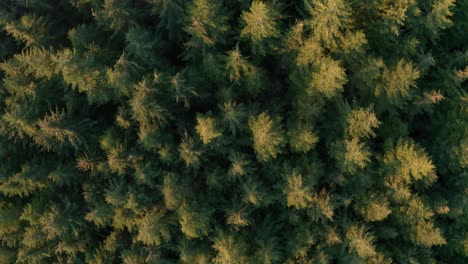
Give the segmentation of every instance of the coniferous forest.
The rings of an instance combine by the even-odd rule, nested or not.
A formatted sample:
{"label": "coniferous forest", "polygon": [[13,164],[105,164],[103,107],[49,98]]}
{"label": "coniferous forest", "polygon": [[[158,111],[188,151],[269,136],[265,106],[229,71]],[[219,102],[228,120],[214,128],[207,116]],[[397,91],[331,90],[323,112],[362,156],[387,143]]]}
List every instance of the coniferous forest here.
{"label": "coniferous forest", "polygon": [[268,264],[347,263],[400,264],[468,263],[468,0],[81,0],[0,0],[0,264],[21,263],[106,263]]}

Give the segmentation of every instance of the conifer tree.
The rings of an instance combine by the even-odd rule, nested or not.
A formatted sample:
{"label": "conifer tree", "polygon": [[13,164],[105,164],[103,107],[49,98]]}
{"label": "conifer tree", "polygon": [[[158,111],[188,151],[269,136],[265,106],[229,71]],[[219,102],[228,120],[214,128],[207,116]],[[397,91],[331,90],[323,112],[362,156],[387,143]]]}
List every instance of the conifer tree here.
{"label": "conifer tree", "polygon": [[342,90],[344,85],[347,81],[345,72],[343,68],[342,69],[338,62],[329,58],[323,58],[319,63],[316,70],[314,70],[311,76],[311,80],[308,87],[307,92],[310,94],[316,91],[322,94],[325,98],[329,98],[337,94]]}
{"label": "conifer tree", "polygon": [[403,60],[399,60],[395,67],[389,68],[384,69],[382,76],[382,82],[376,89],[376,95],[384,94],[390,102],[396,103],[405,98],[410,96],[410,88],[413,88],[415,85],[415,81],[419,78],[420,74],[418,70],[413,66],[411,62],[407,62]]}
{"label": "conifer tree", "polygon": [[201,115],[197,115],[197,120],[198,124],[195,128],[201,139],[204,144],[208,144],[209,143],[214,139],[221,136],[222,135],[216,127],[215,120],[214,118],[210,117],[204,117]]}
{"label": "conifer tree", "polygon": [[365,227],[351,226],[346,233],[346,237],[349,242],[349,250],[356,253],[360,258],[364,259],[375,256],[377,253],[373,244],[373,236],[367,233]]}
{"label": "conifer tree", "polygon": [[277,27],[277,21],[279,17],[279,14],[275,7],[267,2],[256,0],[252,2],[249,10],[242,13],[241,18],[245,24],[245,26],[242,30],[240,36],[248,39],[252,42],[252,46],[254,53],[264,53],[266,48],[262,47],[267,44],[268,39],[274,38],[278,36],[280,32]]}
{"label": "conifer tree", "polygon": [[237,238],[234,235],[219,233],[215,239],[213,246],[217,253],[215,258],[213,260],[214,263],[225,264],[231,263],[235,264],[248,263],[248,259],[246,255],[247,248],[243,241]]}
{"label": "conifer tree", "polygon": [[106,26],[110,27],[112,29],[117,31],[136,22],[134,21],[138,16],[138,12],[131,5],[130,1],[126,1],[105,0],[102,5],[102,9],[97,12],[96,16],[99,22]]}
{"label": "conifer tree", "polygon": [[313,201],[312,190],[311,186],[308,186],[307,182],[303,182],[302,175],[298,175],[294,171],[293,174],[287,178],[287,185],[285,190],[287,205],[289,207],[293,207],[297,209],[301,209],[309,207],[310,203]]}
{"label": "conifer tree", "polygon": [[299,127],[288,131],[289,140],[289,144],[292,151],[297,152],[307,152],[315,147],[319,140],[318,136],[312,130],[305,128]]}
{"label": "conifer tree", "polygon": [[160,31],[166,30],[171,40],[177,38],[181,29],[181,25],[184,17],[184,11],[183,4],[181,0],[145,0],[149,3],[151,10],[151,14],[158,16],[158,22],[157,29]]}
{"label": "conifer tree", "polygon": [[229,79],[235,83],[239,84],[246,87],[249,92],[254,95],[258,94],[265,87],[262,87],[262,82],[264,79],[264,74],[262,70],[256,67],[252,64],[248,62],[246,58],[242,56],[238,46],[233,50],[228,52],[227,56],[228,54],[226,65],[226,71],[229,75]]}
{"label": "conifer tree", "polygon": [[304,3],[306,9],[312,17],[310,21],[310,24],[315,33],[314,36],[324,43],[325,46],[331,48],[335,45],[336,40],[342,33],[345,28],[348,28],[351,21],[351,9],[345,1],[337,0],[305,0]]}
{"label": "conifer tree", "polygon": [[182,233],[189,239],[205,237],[211,231],[210,224],[210,210],[205,209],[200,211],[200,208],[203,208],[203,205],[191,205],[185,202],[178,208],[179,221],[181,228]]}
{"label": "conifer tree", "polygon": [[239,104],[234,101],[228,101],[218,106],[221,110],[221,121],[225,127],[229,130],[232,135],[236,135],[241,128],[243,123],[246,119],[246,110],[243,104]]}
{"label": "conifer tree", "polygon": [[216,1],[204,0],[195,0],[193,5],[189,10],[189,26],[184,29],[191,36],[191,40],[185,44],[187,47],[197,49],[203,49],[207,46],[212,46],[220,42],[224,42],[222,37],[229,28],[226,23],[228,18],[224,14],[221,4]]}
{"label": "conifer tree", "polygon": [[389,206],[389,201],[384,197],[380,196],[380,197],[376,194],[371,194],[368,198],[364,199],[363,203],[357,207],[357,211],[363,216],[366,221],[372,222],[377,221],[381,221],[388,217],[392,212]]}
{"label": "conifer tree", "polygon": [[364,143],[359,142],[359,139],[354,138],[350,140],[344,140],[344,142],[335,142],[331,147],[332,154],[336,159],[338,163],[340,168],[345,172],[352,174],[354,174],[357,170],[362,169],[370,162],[370,151],[366,148]]}
{"label": "conifer tree", "polygon": [[373,108],[361,108],[353,110],[348,114],[347,121],[347,126],[346,131],[349,136],[353,138],[362,138],[375,137],[376,133],[372,130],[378,127],[380,123],[372,109]]}
{"label": "conifer tree", "polygon": [[256,153],[257,159],[261,162],[265,162],[272,158],[276,158],[278,154],[282,152],[282,147],[285,143],[283,132],[281,127],[277,125],[278,121],[271,119],[269,115],[265,111],[257,116],[249,119],[249,126],[252,133],[254,146],[253,146]]}
{"label": "conifer tree", "polygon": [[17,40],[24,42],[26,46],[37,46],[42,47],[46,46],[51,41],[51,37],[48,33],[49,29],[47,19],[43,17],[34,14],[22,16],[19,21],[12,21],[5,26],[5,30]]}
{"label": "conifer tree", "polygon": [[136,240],[141,242],[146,245],[160,245],[163,243],[171,240],[170,223],[167,218],[163,218],[166,213],[165,209],[160,207],[161,208],[155,208],[150,211],[146,212],[144,216],[138,220],[136,226],[138,230],[138,235],[136,236]]}
{"label": "conifer tree", "polygon": [[196,143],[193,138],[189,136],[185,133],[184,137],[181,142],[179,148],[179,153],[180,159],[184,162],[187,167],[198,167],[200,164],[200,157],[202,153],[201,151],[197,149]]}
{"label": "conifer tree", "polygon": [[412,183],[415,181],[422,181],[427,184],[431,184],[436,180],[437,176],[435,175],[434,166],[432,162],[424,151],[424,150],[414,144],[411,140],[399,139],[394,146],[386,152],[383,162],[389,169],[389,180],[393,179],[396,181],[402,181],[402,183]]}
{"label": "conifer tree", "polygon": [[149,65],[156,65],[160,63],[158,56],[156,55],[157,45],[159,40],[157,35],[147,29],[137,26],[129,28],[125,36],[125,38],[127,43],[126,48],[128,49],[128,53],[133,56],[137,59],[139,63],[143,63]]}

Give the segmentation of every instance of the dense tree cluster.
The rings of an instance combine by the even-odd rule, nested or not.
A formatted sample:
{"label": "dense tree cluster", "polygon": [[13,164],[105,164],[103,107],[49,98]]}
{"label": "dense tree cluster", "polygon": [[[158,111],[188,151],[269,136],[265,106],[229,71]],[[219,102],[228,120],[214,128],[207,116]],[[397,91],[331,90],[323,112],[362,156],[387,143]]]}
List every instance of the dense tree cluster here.
{"label": "dense tree cluster", "polygon": [[1,0],[0,13],[0,263],[216,263],[221,264],[278,263],[468,263],[468,94],[468,1],[457,0],[231,0]]}

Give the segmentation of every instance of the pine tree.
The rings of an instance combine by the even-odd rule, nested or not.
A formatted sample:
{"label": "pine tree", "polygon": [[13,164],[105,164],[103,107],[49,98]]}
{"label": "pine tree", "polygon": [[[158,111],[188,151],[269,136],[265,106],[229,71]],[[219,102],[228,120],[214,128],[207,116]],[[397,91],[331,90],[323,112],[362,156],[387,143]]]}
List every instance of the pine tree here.
{"label": "pine tree", "polygon": [[58,108],[56,111],[52,111],[49,115],[46,115],[43,119],[38,121],[37,126],[38,124],[39,129],[35,135],[34,134],[34,139],[37,144],[46,148],[47,149],[59,148],[65,143],[70,143],[73,147],[78,148],[78,144],[80,144],[82,140],[78,133],[78,128],[82,131],[86,131],[88,125],[89,130],[90,123],[85,121],[77,122],[69,117],[69,114],[63,110],[59,112]]}
{"label": "pine tree", "polygon": [[303,182],[302,175],[298,174],[294,170],[291,175],[287,177],[287,183],[286,187],[284,191],[286,196],[286,203],[288,207],[293,207],[296,209],[303,209],[309,207],[312,201],[313,201],[313,197],[312,193],[313,189],[307,182]]}
{"label": "pine tree", "polygon": [[179,248],[180,252],[180,260],[184,263],[189,263],[206,264],[210,263],[210,261],[212,257],[210,251],[210,249],[204,246],[202,246],[198,244],[192,240],[183,240]]}
{"label": "pine tree", "polygon": [[389,169],[389,180],[393,178],[395,182],[400,180],[405,183],[411,183],[415,181],[422,181],[427,184],[431,184],[436,180],[435,167],[423,149],[413,143],[411,140],[399,139],[393,147],[386,152],[383,162]]}
{"label": "pine tree", "polygon": [[228,18],[223,14],[226,13],[222,9],[222,5],[216,1],[206,0],[196,0],[189,9],[188,22],[189,26],[184,29],[192,37],[186,44],[187,48],[199,49],[203,49],[207,46],[211,46],[224,41],[222,37],[229,28],[226,24]]}
{"label": "pine tree", "polygon": [[83,54],[75,50],[65,49],[59,52],[55,58],[58,70],[60,71],[66,83],[74,88],[78,89],[78,91],[86,93],[90,101],[94,103],[102,103],[110,100],[114,97],[116,92],[106,87],[106,72],[96,56],[99,50],[95,46],[94,49]]}
{"label": "pine tree", "polygon": [[96,16],[99,22],[103,25],[108,26],[112,29],[116,31],[120,30],[131,25],[135,23],[135,20],[138,16],[138,11],[132,7],[130,1],[105,0],[102,5],[102,9],[97,12]]}
{"label": "pine tree", "polygon": [[245,122],[247,113],[245,108],[243,104],[239,104],[234,101],[228,101],[219,106],[220,110],[222,111],[221,116],[222,116],[221,121],[224,126],[231,132],[231,135],[236,135],[241,128],[242,130],[242,124]]}
{"label": "pine tree", "polygon": [[188,108],[190,105],[190,99],[198,96],[198,94],[195,89],[195,88],[187,84],[186,80],[184,77],[184,72],[180,72],[169,78],[169,83],[176,103],[183,103],[184,107]]}
{"label": "pine tree", "polygon": [[442,0],[438,1],[433,1],[430,12],[426,18],[427,22],[426,23],[427,27],[432,31],[433,39],[439,35],[439,31],[443,29],[447,28],[453,25],[453,22],[449,19],[453,14],[452,10],[456,2],[452,0]]}
{"label": "pine tree", "polygon": [[368,234],[365,227],[351,226],[346,233],[346,237],[349,242],[348,246],[350,251],[356,253],[359,257],[364,259],[375,256],[377,253],[374,245],[373,244],[373,239],[374,239],[372,235]]}
{"label": "pine tree", "polygon": [[358,139],[354,138],[350,140],[338,141],[333,143],[331,147],[331,153],[335,158],[337,162],[340,169],[344,172],[351,174],[355,174],[359,170],[364,169],[370,161],[370,152],[368,148],[361,141],[360,143]]}
{"label": "pine tree", "polygon": [[140,63],[150,65],[156,65],[160,63],[158,56],[156,55],[157,45],[160,41],[157,35],[150,31],[144,28],[136,26],[129,28],[129,29],[125,36],[126,42],[126,48],[128,49],[128,53],[136,59]]}
{"label": "pine tree", "polygon": [[257,238],[256,236],[256,243],[258,246],[253,256],[254,261],[261,263],[275,263],[281,261],[282,257],[281,247],[280,247],[278,239],[278,233],[281,232],[281,227],[278,223],[271,219],[271,215],[267,215],[264,222],[260,225]]}
{"label": "pine tree", "polygon": [[43,78],[51,79],[54,75],[56,70],[55,67],[55,62],[53,59],[53,55],[52,51],[43,48],[33,47],[14,57],[21,63],[19,64],[23,65],[27,69],[26,73],[34,75],[37,78]]}
{"label": "pine tree", "polygon": [[344,69],[340,66],[338,62],[330,58],[323,58],[319,63],[316,70],[312,71],[311,80],[307,89],[307,93],[311,94],[317,91],[327,98],[333,97],[339,93],[343,88],[347,81],[346,76]]}
{"label": "pine tree", "polygon": [[245,209],[241,208],[240,209],[234,208],[227,213],[226,222],[226,224],[234,226],[234,229],[238,230],[245,227],[250,225],[251,223],[248,218],[248,213]]}
{"label": "pine tree", "polygon": [[381,221],[385,219],[390,215],[392,211],[389,207],[389,201],[384,197],[380,196],[376,194],[371,194],[363,200],[362,204],[358,206],[357,211],[363,216],[365,220],[370,222]]}
{"label": "pine tree", "polygon": [[272,120],[269,115],[265,111],[255,117],[251,117],[249,120],[249,126],[252,133],[254,146],[253,146],[256,153],[257,159],[261,162],[265,162],[273,158],[276,158],[278,154],[282,152],[282,148],[285,143],[283,132],[281,126],[278,126],[278,120]]}
{"label": "pine tree", "polygon": [[157,246],[163,243],[170,241],[172,237],[170,227],[170,223],[167,218],[164,217],[167,213],[165,209],[161,207],[158,207],[146,212],[144,216],[137,222],[136,226],[138,230],[138,235],[136,236],[136,240],[141,242],[146,245],[155,245]]}
{"label": "pine tree", "polygon": [[420,74],[416,67],[410,62],[407,62],[403,60],[399,60],[397,64],[393,67],[385,68],[382,74],[382,83],[376,87],[376,95],[384,95],[390,102],[394,103],[398,103],[402,100],[410,96],[410,88],[415,87],[416,83],[415,82],[420,76]]}
{"label": "pine tree", "polygon": [[135,91],[132,98],[130,99],[129,103],[131,110],[132,118],[139,123],[140,127],[140,133],[143,134],[147,131],[153,130],[163,126],[167,123],[168,117],[168,113],[166,109],[159,103],[155,100],[152,100],[157,93],[157,88],[155,88],[155,84],[147,78],[145,78],[135,85]]}
{"label": "pine tree", "polygon": [[420,222],[418,224],[413,232],[415,232],[414,237],[411,239],[418,245],[420,245],[426,247],[430,247],[436,245],[443,245],[447,243],[445,239],[441,234],[439,229],[434,227],[434,224],[431,222]]}
{"label": "pine tree", "polygon": [[376,133],[372,130],[378,127],[380,123],[377,118],[372,108],[371,107],[367,108],[363,108],[359,107],[359,108],[355,109],[348,113],[347,122],[346,134],[353,138],[362,138],[375,137]]}
{"label": "pine tree", "polygon": [[115,89],[117,94],[124,96],[128,96],[130,94],[131,88],[133,84],[133,77],[138,70],[139,65],[134,62],[128,60],[128,58],[124,55],[126,54],[122,54],[113,67],[106,70],[106,75],[107,83]]}
{"label": "pine tree", "polygon": [[246,87],[251,94],[255,95],[265,88],[262,83],[265,77],[263,71],[247,61],[248,60],[241,55],[238,45],[234,50],[228,52],[228,55],[226,65],[226,71],[229,75],[229,79],[235,83],[239,84]]}
{"label": "pine tree", "polygon": [[3,195],[8,196],[15,196],[24,197],[28,196],[32,194],[36,191],[44,189],[47,187],[47,168],[40,166],[41,164],[39,162],[33,165],[31,164],[23,164],[18,172],[14,174],[2,181],[2,185],[0,187],[0,191]]}
{"label": "pine tree", "polygon": [[249,180],[250,178],[246,180],[242,186],[243,191],[242,198],[243,196],[242,201],[247,204],[250,204],[256,207],[259,207],[267,205],[271,203],[271,199],[272,197],[267,193],[267,189],[256,181],[252,180]]}
{"label": "pine tree", "polygon": [[248,259],[246,255],[247,248],[243,241],[240,240],[233,235],[225,234],[221,233],[216,236],[213,246],[217,253],[216,257],[213,260],[214,263],[225,264],[237,264],[248,263]]}
{"label": "pine tree", "polygon": [[214,139],[221,136],[222,135],[216,127],[215,120],[213,117],[205,117],[201,114],[197,115],[197,120],[198,124],[195,128],[201,139],[204,144],[208,144],[209,143]]}
{"label": "pine tree", "polygon": [[262,54],[265,53],[265,45],[268,44],[268,40],[277,37],[280,33],[278,29],[277,21],[280,17],[276,7],[269,3],[258,0],[254,0],[251,4],[249,11],[245,11],[241,14],[241,18],[245,24],[245,25],[241,32],[240,36],[249,39],[252,43],[252,48],[254,53],[258,53]]}
{"label": "pine tree", "polygon": [[48,45],[52,40],[49,33],[49,28],[47,18],[39,16],[35,14],[25,15],[20,17],[19,21],[12,21],[5,26],[5,30],[17,40],[24,42],[26,46],[35,46],[44,47]]}
{"label": "pine tree", "polygon": [[305,40],[303,45],[299,48],[298,53],[296,60],[297,65],[314,65],[314,63],[318,63],[323,56],[324,51],[319,42],[312,38],[308,38],[310,39]]}
{"label": "pine tree", "polygon": [[231,152],[229,156],[229,160],[231,164],[230,167],[229,171],[229,175],[233,177],[234,178],[242,178],[242,176],[248,175],[252,173],[252,169],[251,162],[248,156],[242,153],[235,152]]}
{"label": "pine tree", "polygon": [[[21,207],[17,205],[5,202],[1,204],[0,217],[0,225],[1,229],[0,234],[2,237],[6,237],[9,234],[13,234],[19,231],[20,227],[21,229],[20,222],[16,220],[20,217],[21,213]],[[10,254],[12,253],[7,251],[9,250],[4,250],[5,258],[8,258],[9,252]]]}
{"label": "pine tree", "polygon": [[395,35],[400,35],[401,29],[405,24],[408,24],[412,14],[417,15],[420,11],[418,7],[416,1],[395,1],[394,3],[388,2],[378,8],[383,18],[382,21],[381,30],[385,32],[391,33]]}
{"label": "pine tree", "polygon": [[150,5],[151,13],[159,17],[157,27],[159,31],[165,30],[169,35],[169,39],[173,40],[174,39],[178,38],[181,30],[181,25],[184,17],[184,12],[183,5],[181,0],[146,0]]}
{"label": "pine tree", "polygon": [[315,147],[319,140],[318,136],[313,131],[303,128],[296,128],[289,131],[288,130],[289,143],[291,150],[295,152],[303,152],[303,153],[307,152]]}
{"label": "pine tree", "polygon": [[322,41],[326,47],[332,48],[335,44],[336,40],[342,33],[345,28],[348,28],[351,21],[351,12],[350,8],[346,2],[341,0],[306,0],[304,2],[306,9],[312,17],[309,24],[315,33],[315,37]]}
{"label": "pine tree", "polygon": [[176,175],[172,173],[170,173],[165,176],[163,181],[162,190],[161,190],[163,195],[166,208],[170,210],[175,210],[181,205],[184,200],[184,191],[185,187],[184,186],[180,184],[180,181]]}
{"label": "pine tree", "polygon": [[181,142],[179,148],[179,155],[182,161],[185,163],[186,167],[192,167],[197,168],[200,164],[200,156],[203,155],[201,151],[197,149],[196,144],[192,138],[186,134],[185,133],[184,137]]}
{"label": "pine tree", "polygon": [[191,205],[185,202],[178,208],[179,221],[181,228],[182,233],[189,239],[200,238],[208,235],[211,230],[210,225],[210,217],[211,215],[210,210],[202,209],[205,206],[201,205]]}
{"label": "pine tree", "polygon": [[112,209],[109,205],[105,204],[99,204],[85,216],[85,220],[92,223],[98,227],[104,227],[110,224],[112,219],[113,214],[113,210]]}

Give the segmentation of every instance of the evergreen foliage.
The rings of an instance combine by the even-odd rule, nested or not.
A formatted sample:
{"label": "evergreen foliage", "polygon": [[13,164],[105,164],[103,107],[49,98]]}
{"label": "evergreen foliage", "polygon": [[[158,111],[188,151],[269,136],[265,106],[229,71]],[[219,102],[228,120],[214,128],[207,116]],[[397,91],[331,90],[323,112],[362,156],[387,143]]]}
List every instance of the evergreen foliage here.
{"label": "evergreen foliage", "polygon": [[468,0],[288,0],[0,0],[0,264],[21,263],[177,263],[197,264],[350,263],[468,263],[468,142],[467,138],[468,24]]}
{"label": "evergreen foliage", "polygon": [[253,142],[254,144],[253,146],[256,153],[257,159],[261,162],[267,161],[272,158],[276,158],[279,153],[281,152],[281,148],[285,141],[283,133],[281,127],[277,127],[279,123],[271,119],[269,115],[265,112],[263,112],[255,117],[250,118],[248,123],[251,131],[252,131]]}

